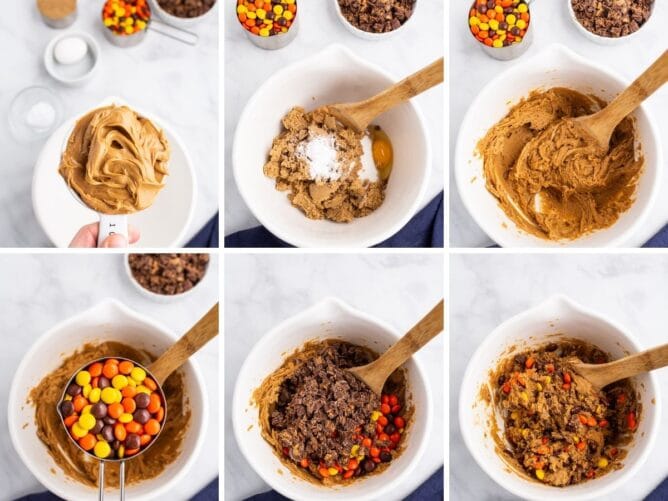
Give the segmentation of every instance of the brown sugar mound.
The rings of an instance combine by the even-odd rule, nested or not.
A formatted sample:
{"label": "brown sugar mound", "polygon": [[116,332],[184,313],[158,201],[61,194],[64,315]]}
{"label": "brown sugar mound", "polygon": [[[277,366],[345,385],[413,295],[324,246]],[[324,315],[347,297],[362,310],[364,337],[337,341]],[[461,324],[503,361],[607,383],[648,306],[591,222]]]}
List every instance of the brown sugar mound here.
{"label": "brown sugar mound", "polygon": [[[310,219],[326,219],[336,222],[348,222],[371,213],[381,205],[384,199],[385,181],[364,179],[359,175],[362,168],[361,158],[363,153],[361,142],[362,135],[336,121],[334,117],[320,110],[307,113],[302,107],[293,107],[282,120],[283,130],[273,141],[268,160],[263,169],[265,175],[275,180],[275,188],[279,191],[289,191],[288,197],[293,206],[299,209]],[[329,163],[321,159],[309,158],[307,145],[311,140],[331,145],[333,157]],[[319,153],[326,153],[321,147]]]}

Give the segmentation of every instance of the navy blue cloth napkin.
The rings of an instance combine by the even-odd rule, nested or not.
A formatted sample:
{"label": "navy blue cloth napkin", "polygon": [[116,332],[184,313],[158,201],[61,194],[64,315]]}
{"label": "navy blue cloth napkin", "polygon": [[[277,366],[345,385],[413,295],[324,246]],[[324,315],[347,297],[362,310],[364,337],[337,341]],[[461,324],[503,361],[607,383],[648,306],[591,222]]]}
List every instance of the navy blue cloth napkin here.
{"label": "navy blue cloth napkin", "polygon": [[[435,501],[444,499],[444,469],[442,466],[424,482],[420,487],[407,497],[404,501]],[[289,499],[273,491],[270,491],[250,497],[245,501],[281,501]]]}
{"label": "navy blue cloth napkin", "polygon": [[645,501],[668,501],[668,478],[662,480],[664,481],[648,495],[645,499]]}
{"label": "navy blue cloth napkin", "polygon": [[217,212],[196,235],[186,245],[187,248],[215,248],[219,247],[219,215]]}
{"label": "navy blue cloth napkin", "polygon": [[668,223],[655,235],[647,242],[642,247],[649,248],[668,248]]}
{"label": "navy blue cloth napkin", "polygon": [[[374,247],[443,247],[444,237],[444,211],[443,206],[444,194],[442,192],[417,214],[396,234],[387,240]],[[292,247],[276,237],[262,226],[234,233],[225,237],[225,247]]]}
{"label": "navy blue cloth napkin", "polygon": [[[217,501],[219,498],[219,482],[218,477],[210,483],[196,495],[192,499],[191,501]],[[17,501],[60,501],[62,499],[48,492],[46,493],[42,493],[30,495],[16,500]]]}

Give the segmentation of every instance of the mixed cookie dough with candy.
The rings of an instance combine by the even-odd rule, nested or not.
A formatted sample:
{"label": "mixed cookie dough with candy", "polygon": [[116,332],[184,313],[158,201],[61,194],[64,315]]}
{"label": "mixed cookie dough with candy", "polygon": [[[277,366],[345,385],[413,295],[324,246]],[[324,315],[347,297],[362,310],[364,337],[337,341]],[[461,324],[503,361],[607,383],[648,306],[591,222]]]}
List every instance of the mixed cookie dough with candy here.
{"label": "mixed cookie dough with candy", "polygon": [[496,435],[499,448],[508,459],[511,466],[543,483],[560,487],[576,484],[602,476],[623,466],[622,460],[628,454],[625,446],[629,444],[637,430],[641,409],[635,390],[629,380],[622,380],[597,391],[571,371],[569,363],[574,357],[583,362],[596,364],[608,362],[608,355],[591,344],[578,340],[564,340],[545,344],[523,352],[502,361],[492,374],[491,386],[494,390],[494,401],[505,425],[504,433],[505,441]]}
{"label": "mixed cookie dough with candy", "polygon": [[406,376],[402,369],[395,371],[386,382],[381,398],[345,369],[366,364],[378,356],[367,348],[338,340],[310,341],[286,359],[279,369],[266,378],[252,396],[259,409],[260,424],[263,438],[272,446],[283,462],[295,475],[310,481],[327,485],[334,485],[351,481],[359,477],[384,470],[402,451],[402,442],[412,414],[406,395]]}
{"label": "mixed cookie dough with candy", "polygon": [[[121,359],[133,360],[145,367],[157,358],[152,354],[119,342],[108,342],[86,344],[79,350],[64,357],[59,367],[48,374],[31,390],[27,402],[35,408],[35,422],[38,437],[45,446],[45,451],[69,478],[93,488],[97,488],[98,462],[72,441],[63,425],[60,406],[63,390],[75,371],[94,360],[106,358],[115,358],[119,360],[119,374]],[[162,386],[166,401],[160,408],[169,408],[169,418],[158,422],[156,413],[150,415],[164,428],[147,452],[133,456],[126,471],[126,485],[135,484],[158,476],[180,456],[183,441],[190,424],[191,412],[184,390],[185,384],[183,371],[179,370],[170,376]],[[93,454],[97,443],[104,440],[117,455],[120,448],[120,440],[116,445],[115,427],[120,423],[120,416],[129,413],[136,425],[125,428],[126,434],[125,441],[127,446],[128,435],[132,433],[140,437],[139,447],[153,435],[147,434],[146,424],[141,425],[133,418],[136,410],[132,413],[127,412],[123,404],[123,391],[120,403],[123,410],[118,419],[109,415],[112,404],[107,404],[107,415],[102,420],[105,426],[110,425],[113,439],[98,438],[97,434],[90,438],[81,437],[87,447],[95,440],[91,450]],[[105,470],[105,482],[114,488],[119,485],[119,464],[107,463]],[[84,409],[90,405],[87,414],[93,410],[90,401],[94,377],[91,373],[90,390],[86,390],[89,404],[80,407],[83,401],[76,401],[80,410],[70,414],[70,429],[84,413]],[[96,381],[102,399],[101,381],[104,386],[114,378],[105,376],[103,371]],[[85,418],[82,429],[91,424],[90,418]],[[120,407],[114,406],[113,414],[119,413]],[[83,385],[79,395],[83,397],[84,389],[87,385]],[[131,404],[126,400],[127,409],[132,409]],[[115,369],[108,369],[107,374],[111,375]],[[79,382],[86,382],[85,374]],[[74,407],[75,395],[70,401]],[[98,368],[93,368],[93,374],[97,373]],[[95,391],[92,399],[98,399]],[[132,391],[126,390],[126,395],[130,395]],[[142,384],[148,388],[145,379]],[[111,383],[107,388],[114,388]]]}
{"label": "mixed cookie dough with candy", "polygon": [[154,439],[160,432],[165,415],[164,403],[156,382],[149,376],[143,368],[128,360],[112,358],[98,360],[78,372],[67,388],[59,409],[63,422],[82,449],[93,454],[100,459],[118,459],[129,458],[149,446]]}
{"label": "mixed cookie dough with candy", "polygon": [[293,107],[282,120],[283,130],[273,141],[268,160],[263,169],[266,176],[275,179],[275,188],[279,191],[289,191],[288,198],[294,207],[298,208],[310,219],[326,219],[336,222],[348,222],[371,213],[383,203],[386,185],[393,165],[393,151],[389,136],[377,126],[372,126],[366,134],[360,134],[338,122],[333,116],[320,109],[309,112],[300,107]]}
{"label": "mixed cookie dough with candy", "polygon": [[519,228],[538,237],[551,240],[571,240],[612,225],[633,203],[637,183],[644,164],[634,118],[628,116],[616,127],[607,150],[602,148],[579,127],[574,123],[573,118],[594,113],[606,105],[602,99],[565,88],[554,88],[547,90],[536,90],[511,108],[507,115],[492,127],[476,146],[482,160],[487,190],[495,197],[506,214]]}
{"label": "mixed cookie dough with candy", "polygon": [[293,24],[297,14],[297,0],[237,0],[237,5],[236,9],[237,17],[243,28],[252,33],[259,36],[266,37],[272,36],[287,32]]}
{"label": "mixed cookie dough with candy", "polygon": [[469,13],[469,24],[471,32],[479,42],[491,47],[499,48],[519,43],[523,40],[530,22],[530,14],[528,5],[525,0],[476,0]]}

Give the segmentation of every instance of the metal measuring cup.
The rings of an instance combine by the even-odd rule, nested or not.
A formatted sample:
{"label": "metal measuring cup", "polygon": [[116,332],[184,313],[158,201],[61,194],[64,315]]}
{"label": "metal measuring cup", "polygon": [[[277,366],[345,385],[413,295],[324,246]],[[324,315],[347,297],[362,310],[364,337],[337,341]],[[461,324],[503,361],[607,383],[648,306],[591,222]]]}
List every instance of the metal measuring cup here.
{"label": "metal measuring cup", "polygon": [[[521,42],[498,48],[488,46],[479,42],[474,36],[473,39],[482,49],[488,55],[494,59],[507,61],[517,58],[524,54],[531,44],[533,40],[533,20],[530,21],[526,29],[526,33]],[[467,22],[468,20],[468,13],[472,8],[476,6],[477,2],[474,0],[468,12],[467,10]],[[532,0],[525,0],[525,2],[529,8],[529,12]],[[467,24],[467,30],[471,36],[471,33]]]}
{"label": "metal measuring cup", "polygon": [[139,44],[144,40],[149,29],[155,32],[167,37],[189,45],[196,45],[199,40],[199,36],[195,33],[178,28],[155,20],[149,5],[146,6],[149,12],[149,18],[145,28],[131,34],[117,34],[103,24],[103,32],[106,39],[112,44],[122,48],[126,48],[135,46]]}
{"label": "metal measuring cup", "polygon": [[[159,438],[164,428],[167,418],[167,407],[166,400],[161,384],[147,368],[133,360],[121,357],[103,357],[89,362],[75,371],[68,381],[58,402],[56,410],[61,419],[61,422],[69,438],[82,452],[98,461],[99,461],[98,478],[98,500],[103,501],[105,485],[104,479],[105,463],[120,463],[119,479],[120,497],[121,501],[125,501],[125,462],[133,459],[141,455],[153,445]],[[112,459],[106,458],[100,458],[90,451],[86,451],[72,435],[65,423],[66,416],[63,416],[61,405],[69,394],[68,390],[72,384],[76,384],[75,380],[78,373],[86,369],[95,363],[102,363],[111,358],[121,361],[128,361],[145,371],[147,377],[151,377],[156,382],[157,388],[162,404],[164,411],[164,415],[161,422],[160,430],[146,446],[142,448],[135,454],[129,457],[117,458]]]}

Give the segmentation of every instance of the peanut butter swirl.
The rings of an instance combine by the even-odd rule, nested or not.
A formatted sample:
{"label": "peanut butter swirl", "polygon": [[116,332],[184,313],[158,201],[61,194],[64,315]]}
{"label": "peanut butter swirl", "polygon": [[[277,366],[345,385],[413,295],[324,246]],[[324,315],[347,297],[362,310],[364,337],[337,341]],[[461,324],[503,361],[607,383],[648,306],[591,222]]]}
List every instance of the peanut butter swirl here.
{"label": "peanut butter swirl", "polygon": [[163,133],[149,120],[139,115],[128,107],[111,105],[91,111],[77,122],[61,158],[59,172],[68,184],[91,209],[108,214],[129,214],[148,208],[164,185],[164,178],[168,173],[167,166],[170,156],[170,147]]}
{"label": "peanut butter swirl", "polygon": [[497,198],[502,209],[522,230],[542,238],[552,240],[570,240],[612,225],[634,203],[636,187],[644,162],[638,143],[634,118],[627,117],[616,128],[608,149],[601,148],[572,118],[590,114],[605,106],[605,102],[566,88],[553,88],[546,91],[533,91],[531,95],[514,106],[504,118],[492,127],[478,145],[478,151],[483,159],[486,188]]}

